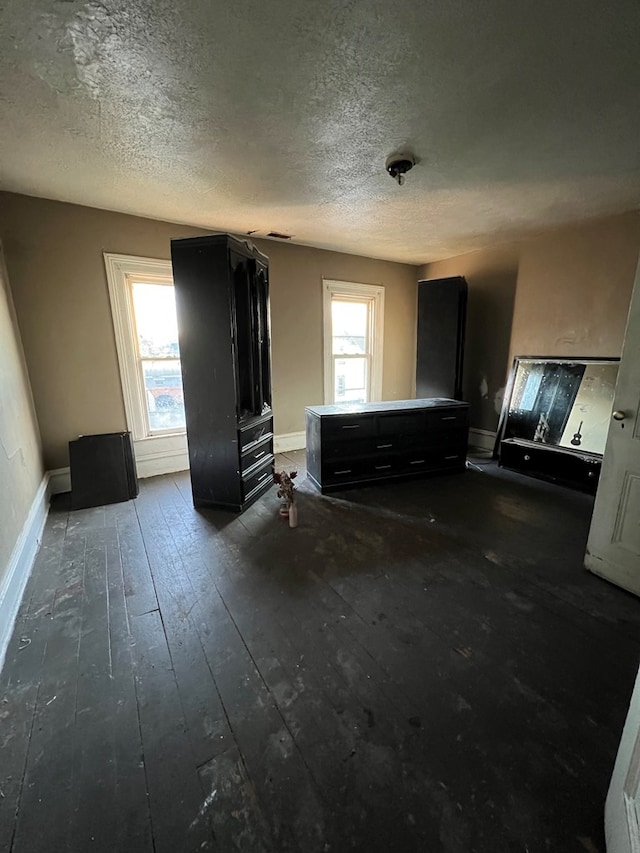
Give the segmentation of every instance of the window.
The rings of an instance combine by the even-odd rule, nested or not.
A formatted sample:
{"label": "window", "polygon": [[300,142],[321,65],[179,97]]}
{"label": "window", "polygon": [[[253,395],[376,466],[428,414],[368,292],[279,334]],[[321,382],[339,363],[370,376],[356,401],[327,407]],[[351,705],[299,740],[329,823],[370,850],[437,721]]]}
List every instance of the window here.
{"label": "window", "polygon": [[344,282],[324,281],[325,370],[325,403],[361,403],[382,399],[382,356],[384,287]]}
{"label": "window", "polygon": [[188,465],[186,451],[185,418],[172,270],[170,261],[104,254],[128,430],[132,433],[139,476],[185,469]]}
{"label": "window", "polygon": [[185,417],[174,292],[173,283],[140,281],[133,277],[126,277],[130,289],[135,331],[136,358],[140,377],[145,391],[145,410],[147,434],[169,431],[181,431],[185,429]]}

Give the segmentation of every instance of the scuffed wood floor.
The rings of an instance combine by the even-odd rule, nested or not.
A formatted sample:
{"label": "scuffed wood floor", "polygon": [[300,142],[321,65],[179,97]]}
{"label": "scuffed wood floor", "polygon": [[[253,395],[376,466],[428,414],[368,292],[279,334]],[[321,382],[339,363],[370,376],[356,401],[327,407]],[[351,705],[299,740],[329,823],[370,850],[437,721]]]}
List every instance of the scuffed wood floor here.
{"label": "scuffed wood floor", "polygon": [[[143,481],[136,501],[70,513],[63,497],[54,502],[0,680],[0,850],[24,853],[43,851],[240,851],[480,853],[604,850],[601,812],[640,653],[640,603],[580,568],[593,501],[589,497],[511,474],[486,463],[477,471],[320,497],[299,474],[299,527],[292,531],[278,515],[275,488],[242,516],[193,510],[187,473]],[[278,468],[303,464],[303,453],[278,458]]]}

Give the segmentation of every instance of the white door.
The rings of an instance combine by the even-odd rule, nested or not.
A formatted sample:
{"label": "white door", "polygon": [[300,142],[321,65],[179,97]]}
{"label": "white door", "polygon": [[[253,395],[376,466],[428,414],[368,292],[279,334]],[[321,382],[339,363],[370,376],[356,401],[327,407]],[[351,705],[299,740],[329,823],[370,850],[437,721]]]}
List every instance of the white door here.
{"label": "white door", "polygon": [[[588,541],[585,565],[588,569],[640,596],[640,264],[635,282],[602,469]],[[608,853],[640,853],[640,673],[634,690],[610,785],[605,808],[605,830]]]}
{"label": "white door", "polygon": [[587,569],[640,596],[640,265],[638,266],[617,382],[612,413],[585,557],[585,565]]}
{"label": "white door", "polygon": [[628,714],[620,744],[605,806],[605,829],[607,853],[638,853],[640,849],[640,672],[634,689]]}

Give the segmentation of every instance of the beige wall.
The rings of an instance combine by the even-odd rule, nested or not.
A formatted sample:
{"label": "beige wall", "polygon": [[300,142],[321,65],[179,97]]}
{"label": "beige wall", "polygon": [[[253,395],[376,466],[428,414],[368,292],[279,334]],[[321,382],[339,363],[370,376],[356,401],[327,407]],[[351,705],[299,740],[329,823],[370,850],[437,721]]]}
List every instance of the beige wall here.
{"label": "beige wall", "polygon": [[[184,226],[0,192],[0,236],[4,243],[43,442],[46,468],[51,469],[68,465],[68,441],[82,434],[120,430],[126,426],[102,252],[110,252],[169,259],[171,238],[198,235],[206,232]],[[274,405],[276,434],[304,430],[304,405],[322,402],[322,277],[385,285],[384,397],[395,400],[411,396],[414,382],[416,267],[267,241],[256,241],[270,258]]]}
{"label": "beige wall", "polygon": [[476,252],[428,265],[419,270],[421,279],[464,275],[468,284],[468,297],[464,363],[463,396],[471,405],[471,425],[480,429],[495,430],[501,405],[510,345],[513,310],[518,274],[518,251],[515,245]]}
{"label": "beige wall", "polygon": [[5,272],[4,259],[0,248],[0,496],[0,591],[5,579],[10,559],[26,521],[44,472],[41,458],[40,441],[27,372],[10,290]]}
{"label": "beige wall", "polygon": [[511,354],[543,354],[567,356],[620,356],[640,246],[640,213],[631,213],[558,230],[522,245],[512,335]]}
{"label": "beige wall", "polygon": [[471,420],[473,426],[495,431],[509,365],[513,355],[620,356],[626,320],[640,247],[640,214],[633,212],[555,230],[527,240],[426,265],[420,269],[420,278],[465,275],[469,285],[469,295],[464,378],[464,392],[472,407]]}
{"label": "beige wall", "polygon": [[386,262],[333,252],[258,240],[259,247],[270,259],[273,377],[276,420],[276,433],[288,433],[304,429],[303,405],[323,403],[323,347],[322,278],[370,284],[383,284],[385,288],[383,399],[406,399],[414,396],[415,382],[415,314],[417,271],[415,266]]}

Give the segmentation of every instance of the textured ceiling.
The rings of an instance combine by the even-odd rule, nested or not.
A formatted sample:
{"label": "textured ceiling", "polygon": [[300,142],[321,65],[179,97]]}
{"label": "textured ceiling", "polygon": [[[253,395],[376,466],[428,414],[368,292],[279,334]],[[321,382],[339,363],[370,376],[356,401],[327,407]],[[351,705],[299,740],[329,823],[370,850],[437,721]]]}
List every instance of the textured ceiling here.
{"label": "textured ceiling", "polygon": [[[0,188],[238,233],[274,230],[294,235],[294,242],[415,263],[462,253],[553,225],[640,206],[640,4],[635,0],[536,0],[371,0],[239,0],[215,3],[206,0],[133,0],[5,0],[0,9]],[[385,156],[399,148],[410,148],[420,160],[401,188],[384,171]]]}

